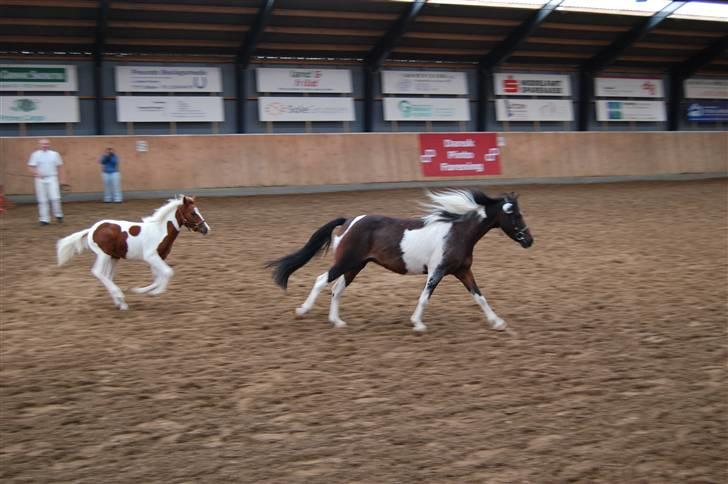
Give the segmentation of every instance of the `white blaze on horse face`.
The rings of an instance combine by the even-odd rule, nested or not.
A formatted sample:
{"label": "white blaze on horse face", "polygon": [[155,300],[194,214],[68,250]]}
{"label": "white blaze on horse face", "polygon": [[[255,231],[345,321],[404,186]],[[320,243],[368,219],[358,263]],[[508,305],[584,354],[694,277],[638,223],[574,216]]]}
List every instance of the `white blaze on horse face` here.
{"label": "white blaze on horse face", "polygon": [[451,223],[439,222],[427,225],[419,229],[409,230],[405,230],[400,245],[402,252],[402,258],[405,264],[408,274],[423,274],[425,266],[431,272],[440,264],[444,251],[445,239],[452,226]]}
{"label": "white blaze on horse face", "polygon": [[365,217],[367,215],[360,215],[353,219],[352,221],[346,229],[344,233],[339,236],[334,236],[334,239],[332,245],[334,251],[336,250],[341,241],[356,223]]}

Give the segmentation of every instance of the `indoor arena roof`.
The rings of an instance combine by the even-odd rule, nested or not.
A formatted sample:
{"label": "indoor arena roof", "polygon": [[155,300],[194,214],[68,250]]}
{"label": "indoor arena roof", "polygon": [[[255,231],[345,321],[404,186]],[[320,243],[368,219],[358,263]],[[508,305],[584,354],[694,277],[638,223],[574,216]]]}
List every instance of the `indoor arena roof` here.
{"label": "indoor arena roof", "polygon": [[[153,60],[257,63],[262,62],[361,62],[373,67],[403,64],[493,68],[499,66],[551,69],[628,70],[664,72],[673,67],[690,67],[692,72],[728,74],[728,5],[724,2],[707,2],[714,8],[705,10],[705,2],[650,0],[587,1],[583,0],[513,0],[509,1],[441,0],[196,0],[5,0],[0,3],[0,53],[3,57],[102,56],[108,59]],[[621,6],[622,10],[605,11],[597,5]]]}

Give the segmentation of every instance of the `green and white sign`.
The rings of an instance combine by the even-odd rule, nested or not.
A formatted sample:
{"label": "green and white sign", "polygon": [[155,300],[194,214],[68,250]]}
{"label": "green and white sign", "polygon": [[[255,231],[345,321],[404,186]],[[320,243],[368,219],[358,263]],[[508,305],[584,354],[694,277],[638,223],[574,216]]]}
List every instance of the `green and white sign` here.
{"label": "green and white sign", "polygon": [[70,65],[52,65],[0,64],[0,91],[78,91],[76,66]]}
{"label": "green and white sign", "polygon": [[426,98],[416,97],[412,98],[384,97],[384,119],[387,121],[470,121],[470,115],[468,99],[464,98]]}
{"label": "green and white sign", "polygon": [[0,123],[6,124],[13,123],[79,123],[79,106],[78,97],[74,96],[0,96]]}

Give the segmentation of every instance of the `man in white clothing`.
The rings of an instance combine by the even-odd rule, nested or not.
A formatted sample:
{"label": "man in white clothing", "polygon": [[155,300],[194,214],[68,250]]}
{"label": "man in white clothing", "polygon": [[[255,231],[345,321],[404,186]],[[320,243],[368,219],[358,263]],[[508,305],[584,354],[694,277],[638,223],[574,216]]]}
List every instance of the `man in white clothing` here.
{"label": "man in white clothing", "polygon": [[58,152],[50,149],[50,143],[48,139],[41,139],[39,142],[39,149],[32,153],[28,162],[28,166],[35,179],[35,188],[39,212],[39,217],[41,225],[48,225],[50,221],[49,200],[52,207],[53,213],[59,223],[63,222],[59,181],[64,184],[65,175],[63,168],[63,161]]}

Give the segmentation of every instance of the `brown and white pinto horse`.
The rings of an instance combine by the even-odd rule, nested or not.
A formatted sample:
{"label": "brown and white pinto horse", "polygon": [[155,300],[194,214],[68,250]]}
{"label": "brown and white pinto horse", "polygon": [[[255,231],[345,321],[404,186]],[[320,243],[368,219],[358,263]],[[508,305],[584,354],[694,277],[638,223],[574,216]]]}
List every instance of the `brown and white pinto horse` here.
{"label": "brown and white pinto horse", "polygon": [[194,198],[181,195],[156,210],[151,216],[143,218],[141,223],[115,220],[101,220],[88,229],[77,232],[59,240],[57,244],[58,266],[63,265],[76,254],[90,248],[97,256],[92,272],[108,290],[116,306],[122,310],[128,309],[123,292],[113,281],[117,264],[120,259],[143,260],[148,263],[155,277],[154,282],[146,287],[131,289],[137,293],[162,294],[174,272],[164,261],[169,254],[182,226],[204,235],[211,231],[195,204]]}
{"label": "brown and white pinto horse", "polygon": [[423,331],[427,328],[422,321],[422,313],[434,290],[444,276],[452,274],[462,282],[483,310],[492,327],[498,330],[506,330],[506,324],[490,307],[476,284],[471,268],[474,245],[491,229],[498,227],[524,248],[531,247],[533,239],[519,209],[517,195],[511,194],[495,199],[478,190],[452,190],[428,194],[431,202],[425,206],[429,213],[420,219],[399,219],[375,215],[361,215],[352,219],[338,218],[319,228],[301,250],[270,262],[266,266],[274,268],[274,281],[285,289],[290,275],[304,265],[320,251],[333,244],[335,263],[329,270],[318,277],[306,301],[295,312],[300,316],[309,311],[323,288],[333,281],[329,321],[338,327],[346,326],[339,316],[339,301],[344,290],[368,262],[374,262],[394,272],[402,274],[427,274],[428,278],[411,319],[415,331]]}

